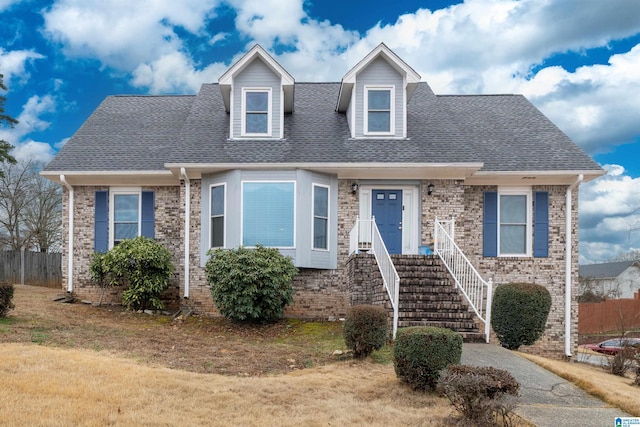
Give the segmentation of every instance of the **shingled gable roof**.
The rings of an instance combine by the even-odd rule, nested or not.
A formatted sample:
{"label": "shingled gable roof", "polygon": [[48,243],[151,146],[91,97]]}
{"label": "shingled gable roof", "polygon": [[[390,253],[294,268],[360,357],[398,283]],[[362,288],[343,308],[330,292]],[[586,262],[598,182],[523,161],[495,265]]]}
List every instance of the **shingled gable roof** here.
{"label": "shingled gable roof", "polygon": [[229,140],[229,115],[225,110],[222,93],[218,84],[204,84],[196,96],[114,96],[106,98],[42,172],[54,181],[63,173],[72,178],[71,183],[89,183],[92,176],[165,176],[177,181],[181,167],[189,169],[195,178],[201,173],[235,168],[302,167],[334,173],[346,177],[369,175],[373,177],[405,178],[434,177],[465,178],[472,184],[491,183],[496,177],[507,176],[513,179],[537,177],[535,181],[521,181],[527,183],[567,183],[581,172],[587,181],[605,172],[523,96],[509,95],[436,96],[426,82],[419,82],[407,108],[407,139],[351,139],[346,115],[335,110],[341,83],[295,83],[295,112],[284,116],[284,139],[264,140]]}
{"label": "shingled gable roof", "polygon": [[262,60],[274,73],[280,77],[282,86],[284,93],[284,112],[289,113],[293,112],[294,89],[294,80],[292,76],[259,45],[256,45],[245,54],[224,73],[218,80],[226,112],[230,112],[230,96],[233,83],[233,78],[255,60]]}
{"label": "shingled gable roof", "polygon": [[626,270],[633,265],[640,267],[640,261],[636,260],[631,261],[625,261],[604,263],[584,265],[579,265],[579,277],[587,279],[614,279],[621,275]]}
{"label": "shingled gable roof", "polygon": [[380,43],[377,47],[370,52],[367,56],[360,61],[350,70],[346,73],[342,79],[338,96],[336,110],[340,112],[346,112],[349,105],[353,87],[355,83],[357,75],[370,64],[375,60],[380,57],[384,59],[404,77],[406,83],[407,100],[410,100],[420,81],[420,75],[383,43]]}

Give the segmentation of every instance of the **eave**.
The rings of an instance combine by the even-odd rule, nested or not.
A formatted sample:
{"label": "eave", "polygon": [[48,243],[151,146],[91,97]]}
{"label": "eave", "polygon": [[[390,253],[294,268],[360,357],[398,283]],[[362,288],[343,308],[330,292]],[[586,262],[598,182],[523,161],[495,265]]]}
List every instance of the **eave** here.
{"label": "eave", "polygon": [[169,170],[149,171],[111,171],[106,170],[102,171],[43,171],[39,174],[53,182],[61,183],[60,176],[64,175],[65,179],[70,185],[75,186],[79,185],[94,186],[171,186],[180,184],[180,179]]}

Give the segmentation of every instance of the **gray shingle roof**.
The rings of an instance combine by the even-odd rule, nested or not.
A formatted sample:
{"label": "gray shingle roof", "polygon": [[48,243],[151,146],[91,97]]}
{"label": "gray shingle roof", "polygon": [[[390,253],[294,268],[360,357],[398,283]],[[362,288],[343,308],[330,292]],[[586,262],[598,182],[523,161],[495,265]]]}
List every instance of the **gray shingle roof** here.
{"label": "gray shingle roof", "polygon": [[229,115],[225,112],[218,84],[203,84],[197,96],[108,96],[45,169],[51,171],[132,170],[161,170],[165,163],[359,163],[373,162],[418,163],[483,162],[486,171],[602,170],[597,164],[522,96],[511,95],[489,96],[435,96],[426,83],[420,83],[408,106],[408,138],[399,140],[357,140],[350,137],[346,116],[334,110],[341,83],[296,83],[294,113],[284,116],[285,140],[229,140]]}
{"label": "gray shingle roof", "polygon": [[579,276],[582,278],[616,278],[632,265],[637,263],[640,261],[623,261],[619,262],[615,262],[595,264],[585,265],[579,265]]}

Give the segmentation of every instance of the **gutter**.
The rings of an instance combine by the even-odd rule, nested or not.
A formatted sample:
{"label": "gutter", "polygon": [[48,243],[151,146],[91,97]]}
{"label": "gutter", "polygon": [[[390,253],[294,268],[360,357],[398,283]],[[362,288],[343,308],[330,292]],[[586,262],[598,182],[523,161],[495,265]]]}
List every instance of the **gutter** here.
{"label": "gutter", "polygon": [[190,235],[190,213],[191,215],[190,202],[191,192],[190,181],[183,166],[180,170],[181,177],[185,180],[185,217],[184,228],[185,226],[184,245],[185,250],[184,255],[184,298],[189,299],[189,289],[190,285],[189,274]]}
{"label": "gutter", "polygon": [[572,193],[573,189],[577,188],[584,178],[584,174],[580,174],[575,182],[568,187],[566,193],[566,206],[565,210],[566,214],[566,237],[565,260],[565,354],[568,358],[572,356],[571,351],[571,300],[572,296],[571,292],[572,274],[571,270],[572,260]]}
{"label": "gutter", "polygon": [[70,293],[73,291],[73,243],[74,207],[74,190],[72,186],[67,182],[64,175],[60,175],[60,182],[69,190],[68,219],[68,277],[67,292]]}

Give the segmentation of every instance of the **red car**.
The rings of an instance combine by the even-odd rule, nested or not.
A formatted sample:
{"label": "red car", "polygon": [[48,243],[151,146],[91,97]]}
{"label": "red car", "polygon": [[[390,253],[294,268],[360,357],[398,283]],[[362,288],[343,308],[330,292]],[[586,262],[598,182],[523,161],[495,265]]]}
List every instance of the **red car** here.
{"label": "red car", "polygon": [[623,339],[617,338],[608,340],[595,344],[588,344],[584,345],[584,347],[593,351],[604,354],[611,355],[615,355],[620,352],[624,348],[635,348],[636,350],[640,350],[640,338],[625,338]]}

